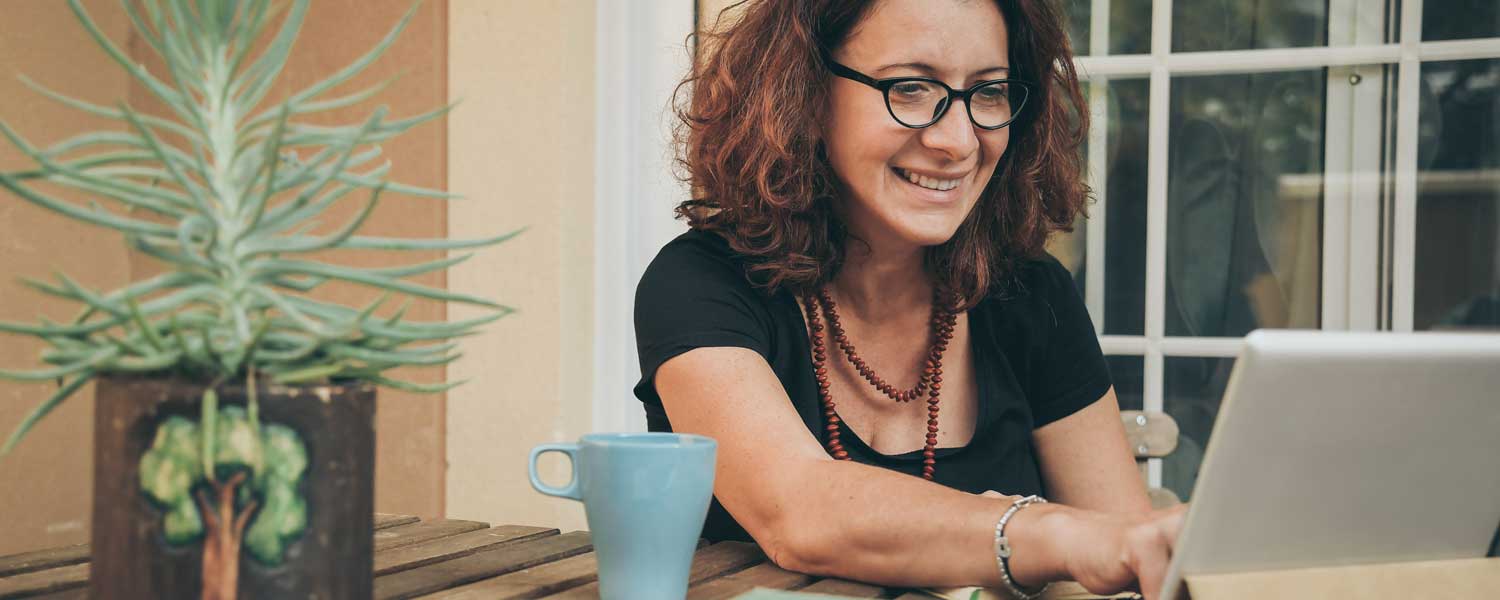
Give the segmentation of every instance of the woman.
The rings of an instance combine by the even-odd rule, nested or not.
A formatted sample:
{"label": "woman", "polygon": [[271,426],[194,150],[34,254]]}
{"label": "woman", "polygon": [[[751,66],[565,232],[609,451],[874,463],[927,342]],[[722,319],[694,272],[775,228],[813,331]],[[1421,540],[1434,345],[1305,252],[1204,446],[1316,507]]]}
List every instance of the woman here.
{"label": "woman", "polygon": [[[1072,579],[1099,593],[1139,586],[1152,597],[1166,569],[1182,510],[1153,513],[1128,450],[1108,374],[1092,325],[1068,273],[1042,249],[1049,234],[1070,225],[1087,199],[1078,161],[1084,107],[1058,11],[1045,0],[759,0],[745,4],[740,22],[717,37],[690,82],[694,97],[682,113],[683,163],[697,198],[677,209],[693,229],[664,247],[637,288],[636,329],[644,377],[634,391],[644,404],[651,429],[705,434],[720,441],[714,504],[704,531],[710,539],[755,539],[777,564],[792,570],[899,586],[986,585],[1030,593],[1047,580]],[[997,526],[1004,515],[1010,556],[997,561]],[[1052,503],[1018,502],[1043,493]]]}

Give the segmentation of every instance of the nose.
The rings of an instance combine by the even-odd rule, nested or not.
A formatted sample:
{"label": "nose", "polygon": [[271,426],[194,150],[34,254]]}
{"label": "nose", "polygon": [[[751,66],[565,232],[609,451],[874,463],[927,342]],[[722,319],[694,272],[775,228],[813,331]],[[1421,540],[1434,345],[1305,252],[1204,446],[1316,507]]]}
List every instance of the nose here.
{"label": "nose", "polygon": [[921,142],[924,146],[944,153],[950,160],[961,161],[975,152],[978,146],[978,139],[968,115],[966,102],[961,99],[954,99],[946,112],[937,122],[922,130],[920,137]]}

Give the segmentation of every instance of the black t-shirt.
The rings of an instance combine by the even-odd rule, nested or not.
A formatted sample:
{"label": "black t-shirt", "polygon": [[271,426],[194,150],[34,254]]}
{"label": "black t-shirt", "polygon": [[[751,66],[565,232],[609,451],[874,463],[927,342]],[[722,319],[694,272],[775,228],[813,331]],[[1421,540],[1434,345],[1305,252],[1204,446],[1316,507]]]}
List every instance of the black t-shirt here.
{"label": "black t-shirt", "polygon": [[[1071,414],[1104,396],[1112,382],[1084,303],[1068,271],[1051,255],[1020,264],[1009,278],[967,313],[979,397],[976,429],[968,446],[937,448],[935,482],[970,493],[994,490],[1009,494],[1045,494],[1031,435],[1033,430]],[[749,282],[744,262],[718,234],[691,230],[666,245],[648,267],[636,291],[635,324],[642,379],[633,390],[644,406],[650,431],[672,431],[654,384],[654,374],[665,361],[698,347],[741,347],[756,351],[769,363],[809,431],[826,443],[826,432],[811,363],[810,344],[797,298],[785,290],[769,295]],[[840,439],[853,460],[913,475],[921,473],[921,451],[889,456],[874,451],[844,423]],[[708,540],[751,540],[715,498],[703,534]]]}

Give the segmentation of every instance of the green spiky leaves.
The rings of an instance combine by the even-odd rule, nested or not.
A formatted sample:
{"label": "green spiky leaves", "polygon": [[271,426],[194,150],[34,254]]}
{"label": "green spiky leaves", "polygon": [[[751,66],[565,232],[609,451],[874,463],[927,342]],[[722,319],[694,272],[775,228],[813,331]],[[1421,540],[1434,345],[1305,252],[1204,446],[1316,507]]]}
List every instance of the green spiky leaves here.
{"label": "green spiky leaves", "polygon": [[[390,81],[332,97],[333,90],[356,77],[388,48],[415,14],[415,6],[374,48],[344,68],[279,102],[266,101],[289,57],[311,0],[293,0],[279,11],[270,0],[129,0],[122,2],[139,38],[167,67],[152,73],[101,32],[78,0],[68,0],[70,9],[104,52],[167,108],[165,114],[144,114],[127,105],[102,106],[75,99],[27,79],[25,83],[43,95],[81,112],[117,121],[116,129],[85,133],[47,145],[32,142],[0,118],[0,135],[35,163],[30,169],[0,173],[0,198],[7,196],[122,234],[126,245],[165,264],[168,272],[115,290],[96,290],[63,274],[26,283],[38,291],[81,307],[76,317],[65,323],[0,323],[0,331],[44,339],[43,368],[27,371],[0,370],[0,378],[59,382],[60,390],[33,410],[0,451],[8,451],[40,418],[97,375],[127,372],[164,373],[206,382],[233,380],[253,370],[283,384],[357,379],[406,390],[435,393],[451,386],[414,384],[389,378],[387,371],[404,366],[444,364],[457,356],[448,340],[511,312],[509,308],[484,299],[416,283],[411,278],[456,264],[470,255],[367,268],[322,261],[341,250],[438,251],[471,249],[500,243],[512,234],[477,240],[407,239],[363,236],[358,233],[377,206],[407,198],[453,199],[448,193],[385,180],[391,164],[380,160],[382,142],[446,113],[450,106],[407,118],[391,118],[381,106],[359,121],[342,125],[305,123],[306,117],[352,106],[377,96]],[[402,296],[478,305],[491,311],[485,317],[457,323],[407,321],[404,308],[392,316],[378,316],[389,301]],[[315,300],[308,294],[334,281],[380,290],[382,298],[366,306],[348,307]],[[340,204],[354,205],[354,216],[320,228],[330,211]],[[54,195],[58,188],[72,190],[84,203]]]}

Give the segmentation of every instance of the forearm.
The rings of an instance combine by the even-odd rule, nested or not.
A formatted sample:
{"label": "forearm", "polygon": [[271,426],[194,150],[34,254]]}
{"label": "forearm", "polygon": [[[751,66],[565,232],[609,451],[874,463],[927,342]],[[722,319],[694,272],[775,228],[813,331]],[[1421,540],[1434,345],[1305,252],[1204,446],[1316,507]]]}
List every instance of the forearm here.
{"label": "forearm", "polygon": [[[797,501],[774,526],[782,531],[767,532],[778,539],[772,550],[784,550],[777,559],[794,570],[896,586],[1000,585],[1000,578],[994,555],[994,527],[1012,499],[973,495],[891,471],[850,462],[820,461],[801,467],[805,481],[796,495]],[[1011,560],[1012,574],[1019,582],[1030,583],[1066,578],[1065,564],[1056,542],[1065,532],[1071,509],[1053,505],[1034,505],[1016,513],[1006,528],[1016,555]]]}

